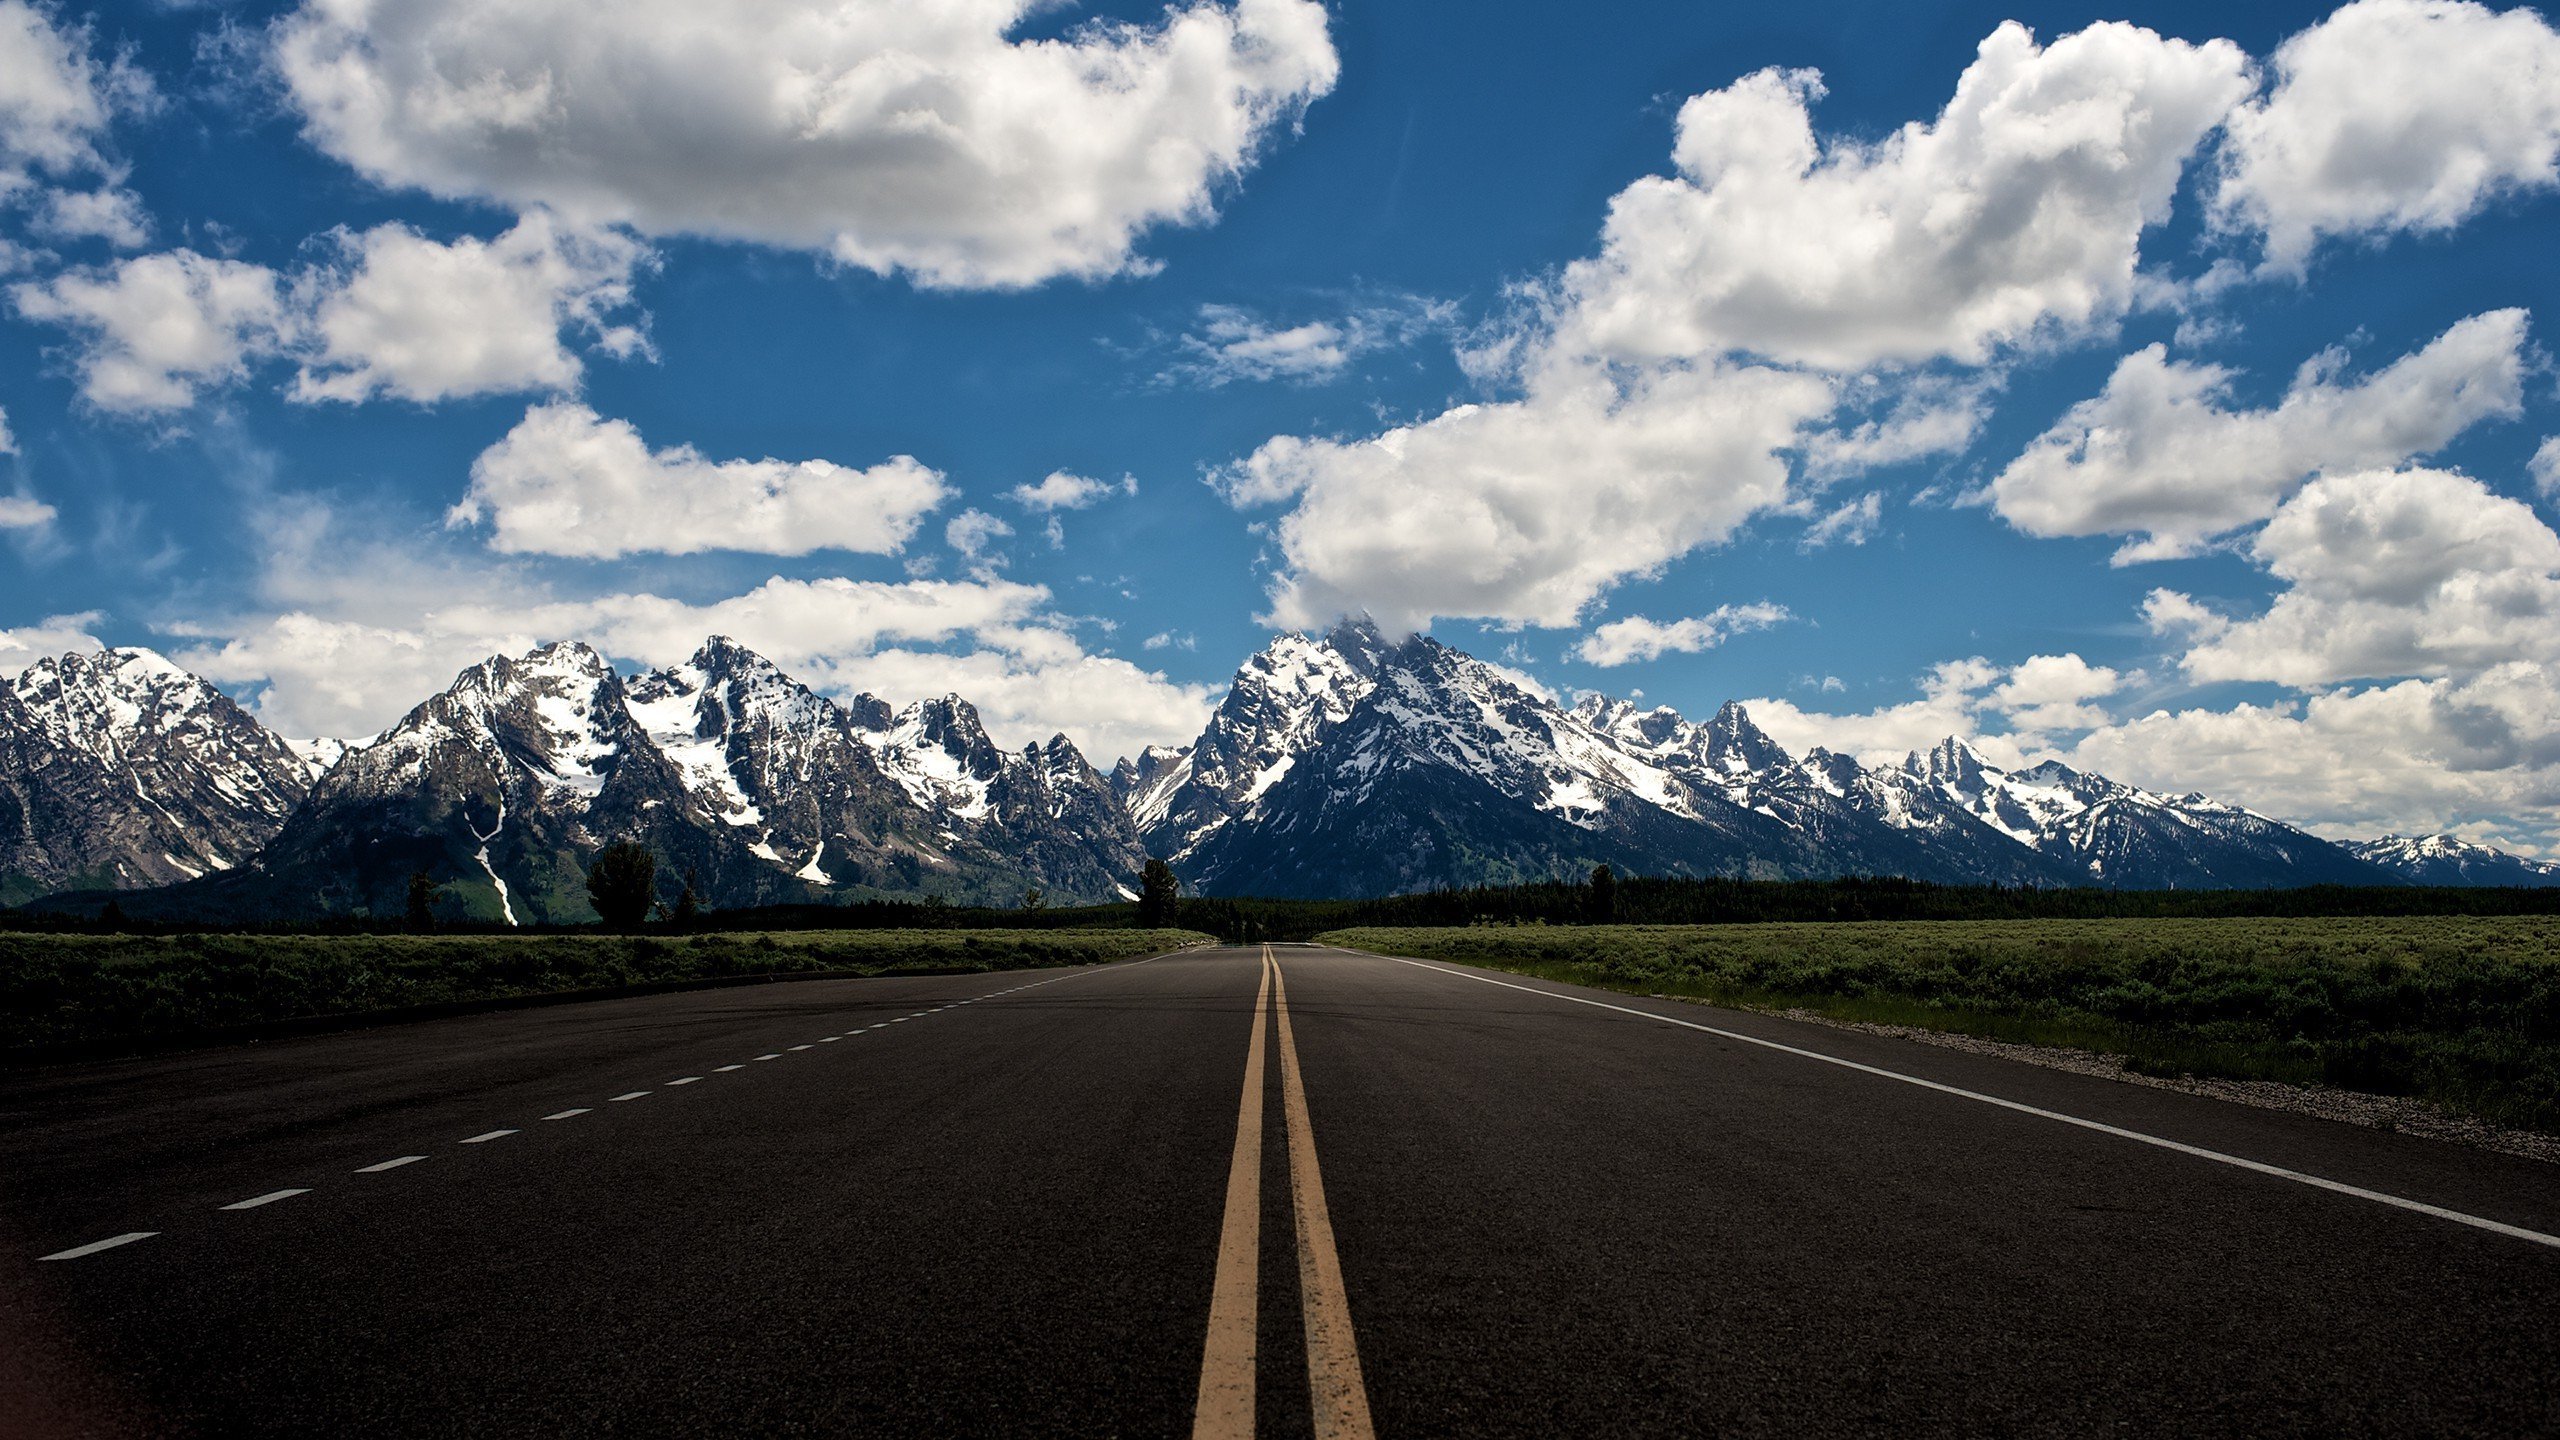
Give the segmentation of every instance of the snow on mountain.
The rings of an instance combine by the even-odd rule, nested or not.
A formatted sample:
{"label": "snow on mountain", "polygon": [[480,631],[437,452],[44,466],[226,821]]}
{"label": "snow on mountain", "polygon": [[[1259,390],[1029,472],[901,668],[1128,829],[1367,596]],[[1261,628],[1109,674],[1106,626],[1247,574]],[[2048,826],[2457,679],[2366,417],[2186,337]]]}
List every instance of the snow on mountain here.
{"label": "snow on mountain", "polygon": [[2052,759],[2013,773],[1999,769],[1961,740],[1949,738],[1927,752],[1913,752],[1898,768],[1910,787],[1943,800],[2026,847],[2065,864],[2075,882],[2139,888],[2387,883],[2388,877],[2336,845],[2246,809],[2194,795],[2169,797],[2082,772]]}
{"label": "snow on mountain", "polygon": [[1284,636],[1242,669],[1147,839],[1195,884],[1210,893],[1373,893],[1386,889],[1573,873],[1600,862],[1656,873],[1772,874],[1809,861],[1800,838],[1696,785],[1611,731],[1619,716],[1567,711],[1502,669],[1418,635],[1392,643],[1366,622],[1340,626],[1323,637]]}
{"label": "snow on mountain", "polygon": [[884,703],[865,697],[853,707],[861,732],[883,771],[918,807],[948,827],[973,827],[993,817],[992,791],[1006,771],[1010,757],[990,739],[974,706],[954,695],[916,702],[891,712]]}
{"label": "snow on mountain", "polygon": [[230,868],[265,844],[306,791],[312,775],[304,758],[220,691],[148,649],[128,648],[44,658],[0,687],[0,897],[18,899],[58,888],[163,885]]}
{"label": "snow on mountain", "polygon": [[954,694],[893,708],[872,696],[857,697],[847,709],[882,773],[927,817],[951,852],[984,855],[990,864],[1013,866],[1030,882],[1065,897],[1116,898],[1146,858],[1126,807],[1113,787],[1063,734],[1015,753],[1002,749],[988,736],[976,707]]}
{"label": "snow on mountain", "polygon": [[1111,791],[1127,810],[1133,825],[1143,832],[1165,821],[1176,792],[1189,776],[1192,747],[1148,746],[1133,760],[1124,757],[1116,766],[1110,778]]}
{"label": "snow on mountain", "polygon": [[2383,867],[2412,883],[2430,885],[2560,886],[2560,861],[2532,859],[2445,834],[2414,836],[2389,835],[2374,840],[2348,843],[2345,848],[2365,861]]}
{"label": "snow on mountain", "polygon": [[711,637],[686,662],[625,680],[591,647],[569,642],[480,663],[371,743],[340,758],[259,864],[269,885],[334,910],[381,910],[397,902],[413,869],[446,882],[463,910],[513,921],[584,919],[583,868],[605,844],[637,840],[657,855],[666,892],[688,882],[707,904],[728,907],[929,891],[982,902],[1010,901],[1035,884],[1069,899],[1107,899],[1143,858],[1106,782],[1062,739],[1012,757],[994,747],[965,701],[928,701],[869,729],[886,709],[868,698],[840,706],[726,637]]}
{"label": "snow on mountain", "polygon": [[302,760],[307,774],[314,782],[355,746],[341,739],[320,737],[304,739],[286,739],[284,743]]}
{"label": "snow on mountain", "polygon": [[1152,850],[1179,868],[1215,833],[1240,817],[1250,819],[1263,797],[1373,690],[1387,642],[1372,623],[1345,622],[1321,638],[1284,633],[1244,663],[1198,739],[1185,751],[1150,768],[1142,756],[1143,790],[1132,796],[1131,815]]}

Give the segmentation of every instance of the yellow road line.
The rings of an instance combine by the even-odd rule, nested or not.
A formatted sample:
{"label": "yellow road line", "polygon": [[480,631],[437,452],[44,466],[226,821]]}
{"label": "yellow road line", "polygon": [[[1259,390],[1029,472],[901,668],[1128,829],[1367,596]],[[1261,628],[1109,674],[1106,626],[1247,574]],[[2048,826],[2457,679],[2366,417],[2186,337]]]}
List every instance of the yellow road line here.
{"label": "yellow road line", "polygon": [[1374,1433],[1332,1229],[1324,1195],[1302,1076],[1293,1037],[1281,967],[1266,944],[1264,956],[1274,993],[1306,1341],[1317,1440],[1372,1440]]}
{"label": "yellow road line", "polygon": [[1265,1030],[1276,967],[1266,947],[1247,1057],[1203,1362],[1195,1410],[1194,1440],[1249,1440],[1255,1429],[1255,1414],[1263,1111],[1265,1103]]}

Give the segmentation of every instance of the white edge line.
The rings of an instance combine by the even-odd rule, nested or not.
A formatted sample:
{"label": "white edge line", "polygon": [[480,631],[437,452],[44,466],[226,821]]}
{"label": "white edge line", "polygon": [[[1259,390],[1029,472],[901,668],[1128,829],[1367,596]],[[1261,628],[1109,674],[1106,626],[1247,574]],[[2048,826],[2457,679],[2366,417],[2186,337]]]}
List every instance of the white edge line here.
{"label": "white edge line", "polygon": [[407,1155],[364,1167],[360,1167],[353,1173],[364,1174],[380,1173],[429,1158],[422,1155]]}
{"label": "white edge line", "polygon": [[1352,952],[1513,990],[1677,1026],[2111,1136],[2550,1247],[2560,1249],[2560,1235],[2554,1235],[2189,1144],[1974,1091],[1750,1035],[1597,1000],[1545,990],[1405,958]]}
{"label": "white edge line", "polygon": [[282,1189],[218,1207],[222,1210],[233,1211],[253,1209],[310,1192],[308,1187]]}
{"label": "white edge line", "polygon": [[161,1232],[129,1232],[123,1234],[39,1257],[39,1261],[60,1261],[76,1259],[152,1237]]}

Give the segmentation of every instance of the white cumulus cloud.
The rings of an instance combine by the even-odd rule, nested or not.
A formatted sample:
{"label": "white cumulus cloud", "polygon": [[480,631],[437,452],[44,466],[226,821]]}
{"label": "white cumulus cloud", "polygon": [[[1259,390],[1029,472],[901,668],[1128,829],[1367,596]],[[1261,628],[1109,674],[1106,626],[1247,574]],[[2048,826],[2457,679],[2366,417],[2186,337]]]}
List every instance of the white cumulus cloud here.
{"label": "white cumulus cloud", "polygon": [[299,400],[361,401],[381,394],[424,403],[456,397],[576,389],[584,367],[561,340],[563,328],[584,332],[609,353],[627,355],[647,348],[636,326],[612,318],[630,305],[633,274],[649,257],[643,245],[617,232],[575,230],[535,213],[492,240],[437,241],[395,222],[360,233],[336,231],[334,263],[307,273],[296,282],[305,361],[291,393]]}
{"label": "white cumulus cloud", "polygon": [[2525,311],[2509,309],[2463,319],[2422,349],[2359,381],[2339,378],[2344,356],[2332,351],[2305,365],[2277,405],[2253,411],[2229,406],[2232,373],[2220,366],[2171,361],[2162,346],[2149,346],[2122,359],[2100,396],[2078,404],[1995,477],[1988,492],[2002,517],[2037,537],[2137,534],[2118,554],[2119,563],[2191,555],[2222,535],[2264,519],[2308,477],[2325,471],[2388,468],[2439,449],[2478,421],[2521,414],[2528,360]]}
{"label": "white cumulus cloud", "polygon": [[2544,438],[2528,462],[2528,471],[2538,490],[2546,497],[2560,497],[2560,435]]}
{"label": "white cumulus cloud", "polygon": [[1236,305],[1214,304],[1201,306],[1192,329],[1174,342],[1175,359],[1157,378],[1166,383],[1190,383],[1213,389],[1237,382],[1277,381],[1318,382],[1336,378],[1364,355],[1409,345],[1431,331],[1450,325],[1455,309],[1447,303],[1408,298],[1355,305],[1338,315],[1288,324],[1270,321],[1254,310]]}
{"label": "white cumulus cloud", "polygon": [[1707,614],[1663,623],[1641,616],[1632,616],[1597,627],[1574,648],[1572,655],[1591,664],[1609,667],[1652,660],[1666,653],[1699,653],[1718,646],[1734,635],[1764,629],[1793,618],[1785,607],[1767,602],[1720,606]]}
{"label": "white cumulus cloud", "polygon": [[1881,524],[1883,498],[1881,492],[1871,492],[1835,507],[1821,516],[1807,528],[1799,543],[1799,548],[1807,552],[1837,544],[1860,546],[1875,535]]}
{"label": "white cumulus cloud", "polygon": [[1216,477],[1235,504],[1293,502],[1273,527],[1290,569],[1272,593],[1272,618],[1286,627],[1319,625],[1364,609],[1385,625],[1417,629],[1436,616],[1480,616],[1552,627],[1569,626],[1610,585],[1728,536],[1750,517],[1786,501],[1789,469],[1777,452],[1831,405],[1830,386],[1816,377],[1763,368],[1704,365],[1666,369],[1624,382],[1595,370],[1544,378],[1524,400],[1462,407],[1364,441],[1279,436]]}
{"label": "white cumulus cloud", "polygon": [[1840,369],[1945,356],[1980,363],[1998,347],[2115,321],[2132,301],[2141,232],[2164,218],[2187,158],[2249,89],[2246,56],[2226,41],[2194,45],[2123,23],[2098,23],[2040,48],[2027,28],[2010,22],[1985,38],[1942,113],[1870,143],[1816,137],[1809,108],[1824,90],[1813,71],[1765,70],[1687,101],[1679,114],[1675,175],[1640,180],[1613,199],[1600,256],[1571,266],[1564,280],[1565,333],[1574,348],[1637,361],[1733,350]]}
{"label": "white cumulus cloud", "polygon": [[1054,471],[1035,484],[1016,485],[1009,493],[1013,501],[1026,509],[1042,512],[1083,509],[1113,495],[1136,495],[1137,483],[1133,476],[1124,476],[1120,482],[1108,482],[1063,471]]}
{"label": "white cumulus cloud", "polygon": [[710,460],[688,445],[653,451],[629,422],[605,419],[581,403],[555,402],[531,408],[517,426],[475,460],[468,491],[448,517],[454,525],[489,523],[491,547],[502,552],[605,558],[645,552],[685,554],[719,549],[794,556],[828,548],[882,554],[898,552],[949,493],[941,474],[904,455],[861,470],[824,460]]}
{"label": "white cumulus cloud", "polygon": [[1312,0],[1186,0],[1153,25],[1091,22],[1058,39],[1012,40],[1013,30],[1045,6],[1034,0],[736,0],[710,24],[697,0],[619,0],[606,24],[581,0],[311,0],[278,25],[274,60],[315,144],[379,182],[666,234],[705,235],[824,252],[847,264],[943,287],[1008,287],[1147,269],[1133,247],[1151,226],[1208,221],[1218,186],[1248,169],[1259,147],[1332,86],[1339,68],[1323,7]]}
{"label": "white cumulus cloud", "polygon": [[95,651],[105,648],[103,642],[92,633],[104,616],[98,611],[47,617],[28,626],[0,629],[0,676],[16,675],[41,659],[75,651]]}
{"label": "white cumulus cloud", "polygon": [[2501,496],[2471,477],[2442,470],[2412,469],[2323,476],[2284,504],[2253,541],[2252,554],[2285,586],[2261,615],[2200,623],[2188,612],[2194,603],[2172,591],[2149,606],[2156,626],[2195,638],[2181,662],[2199,680],[2256,680],[2306,689],[2366,678],[2476,676],[2511,660],[2560,663],[2560,538],[2524,503]]}
{"label": "white cumulus cloud", "polygon": [[[1756,515],[1792,507],[1789,452],[1802,450],[1816,481],[1963,446],[1981,421],[1980,386],[1906,378],[1882,419],[1823,428],[1844,404],[1873,411],[1880,395],[1870,378],[1819,372],[1929,362],[1986,363],[2004,348],[2113,323],[2132,302],[2141,233],[2164,215],[2187,157],[2248,89],[2245,56],[2226,42],[2192,45],[2128,25],[2099,24],[2041,47],[2023,27],[2005,24],[1985,40],[1942,113],[1873,143],[1816,140],[1808,107],[1821,88],[1809,72],[1764,71],[1689,101],[1680,114],[1673,175],[1637,181],[1613,200],[1599,252],[1535,291],[1527,317],[1468,353],[1472,374],[1519,383],[1518,397],[1460,408],[1365,439],[1279,436],[1214,477],[1233,504],[1289,504],[1270,529],[1283,559],[1270,618],[1298,626],[1365,609],[1389,624],[1417,627],[1444,616],[1566,627],[1612,585],[1724,540]],[[1845,539],[1864,517],[1852,507],[1832,535]]]}
{"label": "white cumulus cloud", "polygon": [[36,233],[55,240],[101,239],[120,249],[136,249],[148,241],[152,224],[137,195],[130,191],[111,186],[92,190],[55,189],[46,196],[31,218],[31,227]]}
{"label": "white cumulus cloud", "polygon": [[2225,169],[2214,196],[2215,217],[2224,228],[2262,231],[2268,267],[2298,273],[2323,239],[2449,230],[2505,194],[2550,188],[2560,177],[2560,36],[2529,7],[2500,12],[2465,0],[2356,0],[2280,45],[2273,58],[2275,85],[2229,120]]}
{"label": "white cumulus cloud", "polygon": [[2471,680],[2435,679],[2323,691],[2297,701],[2155,711],[2091,733],[2065,755],[2075,765],[2170,793],[2201,790],[2340,838],[2454,831],[2495,843],[2549,851],[2560,834],[2552,819],[2560,798],[2560,674],[2545,665],[2522,663],[2498,667]]}
{"label": "white cumulus cloud", "polygon": [[164,412],[191,406],[201,389],[223,386],[246,377],[251,359],[281,351],[289,322],[288,305],[274,272],[262,266],[179,249],[18,285],[10,292],[22,317],[67,327],[78,337],[82,396],[100,410],[128,414]]}
{"label": "white cumulus cloud", "polygon": [[128,415],[167,413],[191,406],[203,391],[245,381],[260,362],[281,358],[300,362],[292,399],[354,401],[387,395],[423,403],[486,394],[573,390],[584,369],[560,338],[569,329],[610,355],[644,353],[648,343],[636,324],[618,316],[630,305],[633,273],[651,257],[639,243],[615,232],[574,230],[533,214],[492,240],[434,241],[399,223],[330,236],[333,258],[288,272],[183,248],[72,271],[14,286],[11,294],[22,317],[73,331],[84,399],[101,410]]}
{"label": "white cumulus cloud", "polygon": [[99,58],[90,27],[60,25],[51,9],[21,0],[0,0],[0,199],[40,197],[39,221],[55,224],[54,234],[123,237],[143,222],[133,198],[110,184],[92,192],[45,189],[45,183],[88,174],[119,180],[122,172],[104,148],[107,135],[117,117],[149,109],[157,99],[148,77],[121,57]]}

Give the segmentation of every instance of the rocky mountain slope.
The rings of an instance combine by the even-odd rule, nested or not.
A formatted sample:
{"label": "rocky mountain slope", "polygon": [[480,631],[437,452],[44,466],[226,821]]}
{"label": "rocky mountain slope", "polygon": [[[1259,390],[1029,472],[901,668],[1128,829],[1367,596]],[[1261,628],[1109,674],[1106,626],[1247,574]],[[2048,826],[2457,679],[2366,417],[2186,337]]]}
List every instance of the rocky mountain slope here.
{"label": "rocky mountain slope", "polygon": [[1570,874],[1602,862],[1644,873],[1779,878],[1888,873],[1952,883],[2193,887],[2392,882],[2396,877],[2309,833],[2201,796],[2164,797],[2052,763],[2003,773],[1957,739],[1880,768],[1820,749],[1796,758],[1730,703],[1706,722],[1593,696],[1567,710],[1512,674],[1419,635],[1392,642],[1367,623],[1349,623],[1318,637],[1286,635],[1244,665],[1200,740],[1184,752],[1152,752],[1117,773],[1116,784],[1149,846],[1206,893],[1337,895]]}
{"label": "rocky mountain slope", "polygon": [[309,787],[318,766],[219,691],[147,649],[120,649],[47,658],[0,686],[0,903],[15,903],[46,892],[86,887],[120,889],[169,884],[229,869],[264,846]]}
{"label": "rocky mountain slope", "polygon": [[1144,858],[1101,779],[1063,737],[1015,756],[995,749],[968,704],[951,696],[894,714],[867,696],[843,706],[808,689],[736,642],[714,636],[687,663],[626,680],[595,650],[570,642],[484,662],[328,771],[254,867],[286,907],[387,913],[399,907],[410,874],[425,869],[474,914],[520,923],[590,919],[584,868],[607,843],[636,840],[653,850],[669,897],[690,877],[704,905],[730,907],[925,892],[1009,904],[1037,885],[1065,900],[1111,899]]}

